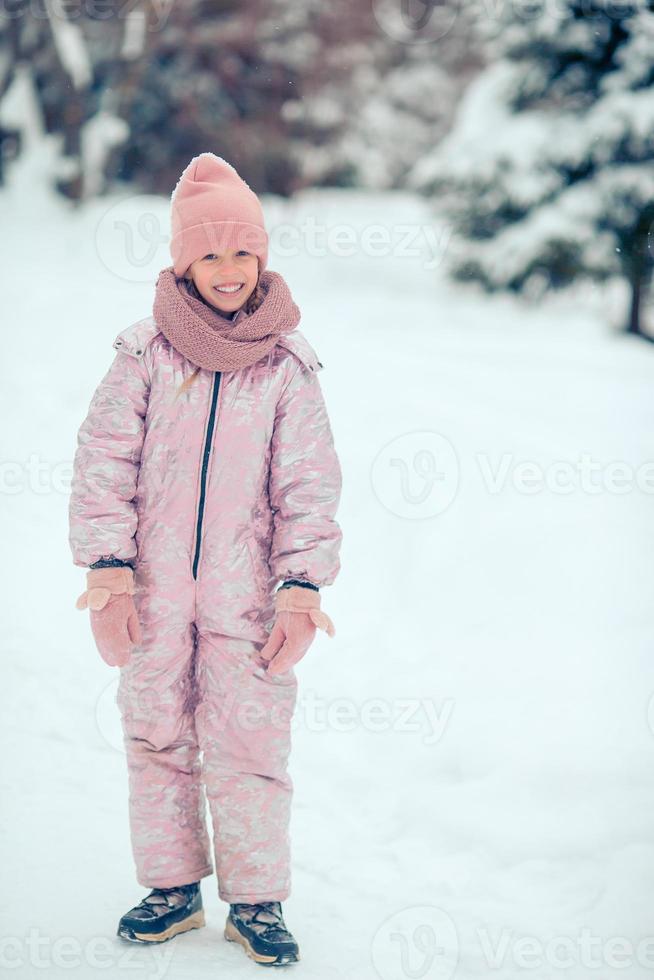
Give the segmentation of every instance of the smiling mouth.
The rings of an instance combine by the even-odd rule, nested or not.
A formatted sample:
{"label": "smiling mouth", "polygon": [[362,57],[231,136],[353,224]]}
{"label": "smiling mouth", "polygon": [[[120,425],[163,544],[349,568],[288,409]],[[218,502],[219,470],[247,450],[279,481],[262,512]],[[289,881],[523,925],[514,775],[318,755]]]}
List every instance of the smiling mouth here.
{"label": "smiling mouth", "polygon": [[230,295],[238,293],[244,286],[244,283],[227,284],[223,286],[215,286],[213,287],[215,290],[223,295]]}

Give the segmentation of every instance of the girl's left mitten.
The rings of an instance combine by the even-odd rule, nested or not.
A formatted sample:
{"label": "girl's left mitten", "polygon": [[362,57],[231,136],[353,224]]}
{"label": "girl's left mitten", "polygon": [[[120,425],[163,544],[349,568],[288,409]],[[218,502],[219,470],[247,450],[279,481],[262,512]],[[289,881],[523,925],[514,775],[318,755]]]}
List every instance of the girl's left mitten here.
{"label": "girl's left mitten", "polygon": [[82,610],[89,607],[91,627],[98,650],[108,665],[122,667],[128,662],[132,646],[142,642],[141,630],[135,605],[132,597],[135,593],[134,574],[130,566],[91,569],[87,573],[87,590],[76,600],[76,608]]}

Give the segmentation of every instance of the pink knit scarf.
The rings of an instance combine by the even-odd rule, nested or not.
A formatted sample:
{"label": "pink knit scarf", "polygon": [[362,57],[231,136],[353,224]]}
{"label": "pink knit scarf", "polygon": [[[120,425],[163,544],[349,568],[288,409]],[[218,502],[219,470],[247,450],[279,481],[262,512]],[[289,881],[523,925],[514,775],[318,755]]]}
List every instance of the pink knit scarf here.
{"label": "pink knit scarf", "polygon": [[275,346],[279,335],[288,333],[295,329],[300,320],[300,310],[293,300],[290,290],[281,274],[268,269],[261,272],[259,281],[265,293],[262,303],[252,314],[236,313],[236,323],[187,291],[184,278],[175,276],[173,266],[161,270],[156,283],[153,313],[156,324],[174,348],[196,365],[214,371],[236,370],[251,365],[267,354]]}

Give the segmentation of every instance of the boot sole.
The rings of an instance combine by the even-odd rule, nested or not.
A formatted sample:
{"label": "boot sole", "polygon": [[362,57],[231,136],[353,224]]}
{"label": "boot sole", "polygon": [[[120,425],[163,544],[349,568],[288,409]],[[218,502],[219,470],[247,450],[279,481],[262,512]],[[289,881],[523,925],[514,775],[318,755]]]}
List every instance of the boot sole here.
{"label": "boot sole", "polygon": [[254,950],[246,937],[242,935],[229,919],[225,924],[224,937],[226,940],[240,944],[245,950],[248,956],[258,963],[268,966],[283,966],[297,962],[299,959],[299,954],[282,954],[281,958],[275,955],[268,955],[259,953]]}
{"label": "boot sole", "polygon": [[159,933],[140,933],[133,930],[117,933],[122,938],[133,942],[150,943],[155,943],[164,942],[179,934],[198,928],[205,926],[205,921],[204,910],[200,909],[195,913],[187,918],[178,922],[172,924],[165,930]]}

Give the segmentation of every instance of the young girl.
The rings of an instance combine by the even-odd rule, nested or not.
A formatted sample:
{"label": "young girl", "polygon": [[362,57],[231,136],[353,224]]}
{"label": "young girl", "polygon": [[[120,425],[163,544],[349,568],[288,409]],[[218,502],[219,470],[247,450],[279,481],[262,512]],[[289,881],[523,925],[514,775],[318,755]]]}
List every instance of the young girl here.
{"label": "young girl", "polygon": [[70,543],[75,565],[87,568],[87,590],[77,601],[78,608],[89,608],[95,643],[107,663],[121,667],[118,695],[128,768],[131,841],[138,883],[153,890],[119,920],[118,935],[133,942],[160,942],[205,923],[199,881],[214,872],[205,816],[205,790],[209,802],[219,897],[230,904],[224,937],[238,942],[259,963],[279,965],[298,960],[298,945],[283,921],[281,903],[290,893],[289,819],[293,784],[287,768],[297,688],[294,666],[307,651],[319,627],[334,635],[333,623],[320,608],[319,587],[332,584],[340,568],[341,529],[335,519],[341,491],[341,472],[317,373],[323,366],[297,326],[301,315],[281,274],[267,270],[268,242],[260,200],[225,160],[203,152],[186,167],[172,195],[172,266],[162,269],[157,280],[152,315],[123,330],[114,341],[115,359],[96,390],[77,438],[70,504]]}

